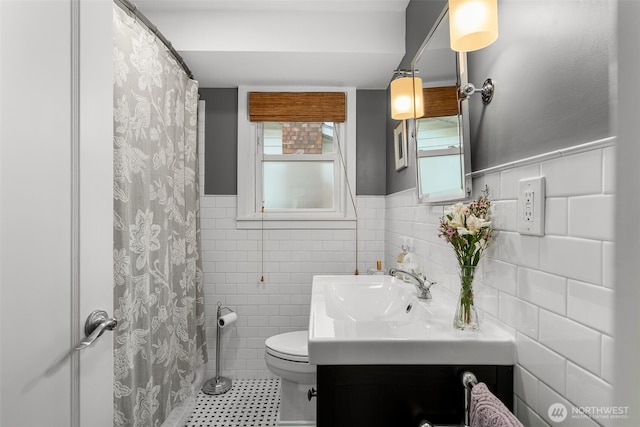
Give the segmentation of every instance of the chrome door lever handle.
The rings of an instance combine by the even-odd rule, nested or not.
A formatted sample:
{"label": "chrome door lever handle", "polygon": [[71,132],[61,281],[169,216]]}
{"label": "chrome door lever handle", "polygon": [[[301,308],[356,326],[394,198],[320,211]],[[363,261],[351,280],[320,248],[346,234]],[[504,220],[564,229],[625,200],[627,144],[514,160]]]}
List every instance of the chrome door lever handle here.
{"label": "chrome door lever handle", "polygon": [[57,372],[59,368],[63,366],[72,355],[76,351],[82,350],[90,346],[103,334],[105,330],[113,330],[117,325],[117,320],[114,318],[109,318],[105,310],[94,310],[89,316],[85,323],[85,333],[86,337],[73,347],[59,359],[48,367],[44,374],[45,376],[49,376]]}
{"label": "chrome door lever handle", "polygon": [[85,331],[86,337],[77,344],[74,348],[74,350],[81,350],[90,346],[103,334],[105,330],[113,330],[117,325],[117,320],[114,318],[109,318],[105,310],[94,310],[89,316],[85,324]]}

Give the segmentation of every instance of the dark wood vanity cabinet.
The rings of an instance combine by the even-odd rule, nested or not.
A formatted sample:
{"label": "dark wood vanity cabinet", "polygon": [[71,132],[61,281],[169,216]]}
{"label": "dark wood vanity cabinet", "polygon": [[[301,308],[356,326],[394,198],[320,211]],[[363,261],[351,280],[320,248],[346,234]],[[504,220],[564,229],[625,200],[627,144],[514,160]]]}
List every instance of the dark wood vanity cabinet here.
{"label": "dark wood vanity cabinet", "polygon": [[347,365],[335,366],[319,365],[317,369],[317,427],[324,427],[417,427],[422,419],[434,424],[462,424],[464,419],[464,388],[461,381],[461,376],[464,371],[471,371],[477,378],[478,382],[484,382],[488,387],[509,409],[513,411],[513,366],[467,365],[463,366],[441,365]]}

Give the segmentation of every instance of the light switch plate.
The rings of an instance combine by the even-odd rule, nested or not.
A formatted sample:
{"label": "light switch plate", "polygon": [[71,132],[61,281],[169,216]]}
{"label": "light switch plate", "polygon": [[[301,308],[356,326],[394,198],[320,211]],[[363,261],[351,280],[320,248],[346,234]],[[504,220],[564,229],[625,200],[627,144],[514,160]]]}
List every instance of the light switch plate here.
{"label": "light switch plate", "polygon": [[519,181],[519,189],[517,230],[521,234],[540,236],[544,236],[545,212],[545,177],[536,177],[538,178],[524,179]]}

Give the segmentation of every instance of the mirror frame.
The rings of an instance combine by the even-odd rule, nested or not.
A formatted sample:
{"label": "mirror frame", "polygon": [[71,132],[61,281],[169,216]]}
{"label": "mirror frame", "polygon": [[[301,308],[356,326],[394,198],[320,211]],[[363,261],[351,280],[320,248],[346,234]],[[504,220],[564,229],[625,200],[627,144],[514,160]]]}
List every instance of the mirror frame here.
{"label": "mirror frame", "polygon": [[[467,56],[465,52],[455,52],[452,50],[456,57],[456,64],[458,116],[459,135],[462,159],[462,180],[461,196],[452,196],[430,197],[423,195],[420,188],[421,184],[417,140],[417,119],[410,119],[410,137],[412,140],[412,145],[415,149],[416,163],[416,190],[419,203],[440,203],[467,199],[471,197],[472,191],[470,134],[468,99],[461,99],[460,94],[460,88],[465,86],[468,82],[468,77]],[[446,4],[433,26],[430,30],[411,62],[411,71],[416,73],[416,65],[421,57],[425,53],[432,38],[438,27],[444,19],[448,19],[448,12],[449,8]]]}

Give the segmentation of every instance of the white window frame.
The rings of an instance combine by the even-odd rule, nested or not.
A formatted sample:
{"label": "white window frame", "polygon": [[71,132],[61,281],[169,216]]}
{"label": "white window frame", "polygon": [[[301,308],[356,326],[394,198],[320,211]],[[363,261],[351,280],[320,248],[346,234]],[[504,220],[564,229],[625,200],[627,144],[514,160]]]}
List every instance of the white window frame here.
{"label": "white window frame", "polygon": [[[295,213],[314,214],[327,214],[334,215],[335,212],[341,210],[341,203],[343,198],[341,196],[342,190],[340,181],[344,179],[344,172],[341,161],[336,139],[334,137],[334,152],[323,154],[306,154],[302,155],[288,154],[263,154],[264,143],[261,137],[263,134],[264,122],[255,122],[255,128],[256,132],[255,136],[257,144],[260,148],[256,150],[255,169],[255,173],[258,178],[258,184],[262,184],[260,178],[264,178],[263,171],[264,162],[331,162],[333,165],[333,186],[334,188],[332,201],[333,207],[329,208],[304,209],[300,208],[295,209]],[[256,195],[255,206],[260,206],[263,200],[263,185],[256,185]],[[333,123],[333,130],[335,136],[336,134],[341,142],[344,138],[342,131],[342,123]],[[280,209],[272,208],[267,212],[272,213],[287,213],[292,212],[292,209]]]}
{"label": "white window frame", "polygon": [[[340,87],[269,87],[239,86],[238,91],[238,110],[237,227],[243,229],[276,229],[280,228],[295,229],[327,228],[336,229],[355,229],[356,214],[347,185],[348,180],[355,201],[356,153],[356,89]],[[346,92],[346,122],[336,123],[334,128],[340,139],[340,145],[346,168],[346,178],[338,149],[336,146],[336,155],[338,159],[334,164],[334,209],[269,210],[263,214],[261,208],[262,167],[259,160],[263,157],[258,151],[257,137],[258,139],[259,122],[250,122],[248,112],[248,93],[255,92]],[[314,155],[305,155],[302,160],[314,161]],[[264,155],[265,160],[271,156]]]}
{"label": "white window frame", "polygon": [[[471,193],[471,178],[467,176],[467,170],[469,166],[467,160],[469,156],[465,156],[465,150],[467,147],[465,143],[468,139],[463,128],[461,118],[458,121],[458,133],[460,142],[460,146],[443,149],[438,149],[424,150],[416,149],[417,156],[416,160],[417,188],[418,201],[422,203],[436,203],[464,199],[470,197]],[[420,159],[431,157],[447,156],[448,155],[455,155],[459,156],[461,168],[461,187],[435,193],[424,193],[422,187],[422,173],[420,165]],[[413,132],[415,140],[415,146],[418,146],[418,118],[413,122]]]}

